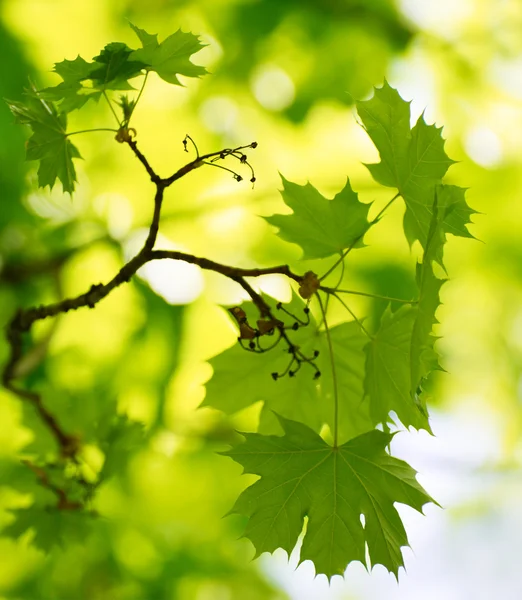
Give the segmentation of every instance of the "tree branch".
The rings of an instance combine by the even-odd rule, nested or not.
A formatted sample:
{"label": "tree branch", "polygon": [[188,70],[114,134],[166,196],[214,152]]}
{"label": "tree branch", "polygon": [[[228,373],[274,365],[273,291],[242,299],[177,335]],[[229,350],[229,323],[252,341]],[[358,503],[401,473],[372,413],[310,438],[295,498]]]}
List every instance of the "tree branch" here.
{"label": "tree branch", "polygon": [[[259,311],[261,318],[279,330],[280,338],[286,340],[292,359],[289,369],[295,363],[299,366],[304,362],[313,364],[313,358],[304,356],[292,342],[283,323],[275,318],[270,307],[263,297],[252,288],[245,278],[273,274],[281,274],[301,284],[303,276],[293,273],[287,265],[264,268],[240,268],[222,264],[207,258],[176,251],[154,249],[159,229],[164,192],[171,184],[193,170],[201,166],[209,159],[220,160],[232,155],[248,165],[246,157],[241,151],[247,148],[256,148],[256,143],[199,156],[166,179],[159,177],[139,149],[128,129],[121,133],[121,140],[127,143],[143,166],[156,187],[153,214],[146,241],[140,251],[120,269],[118,273],[107,283],[94,284],[83,294],[54,303],[19,310],[7,325],[6,332],[10,353],[2,374],[2,382],[5,388],[33,406],[42,422],[53,436],[63,458],[79,462],[80,438],[66,432],[55,415],[45,406],[40,395],[14,383],[23,374],[19,367],[23,363],[24,334],[28,333],[35,322],[85,307],[93,308],[116,288],[130,280],[142,266],[151,261],[163,259],[179,260],[196,265],[203,269],[217,272],[239,284],[248,294]],[[60,490],[58,508],[78,507],[68,499],[65,493]],[[42,483],[47,484],[48,480],[43,468],[38,467],[38,475]]]}

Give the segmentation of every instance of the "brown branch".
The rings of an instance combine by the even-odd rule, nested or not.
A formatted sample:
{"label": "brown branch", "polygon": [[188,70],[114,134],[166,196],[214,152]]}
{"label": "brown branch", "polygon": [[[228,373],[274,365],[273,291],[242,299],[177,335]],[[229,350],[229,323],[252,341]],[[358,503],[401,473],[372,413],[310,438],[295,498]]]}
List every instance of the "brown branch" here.
{"label": "brown branch", "polygon": [[48,489],[56,495],[58,500],[56,508],[59,510],[81,510],[84,506],[82,502],[72,501],[68,498],[66,491],[50,481],[49,477],[45,469],[34,464],[28,460],[21,461],[33,472],[38,479],[43,488]]}
{"label": "brown branch", "polygon": [[[2,382],[5,388],[33,406],[41,420],[53,436],[60,449],[61,457],[77,462],[80,448],[80,441],[78,437],[67,433],[56,418],[45,406],[39,394],[15,385],[14,381],[20,377],[19,366],[23,358],[23,337],[31,328],[35,322],[84,307],[94,308],[98,303],[116,288],[129,281],[143,265],[152,260],[165,259],[179,260],[197,265],[201,268],[219,273],[235,281],[245,289],[258,309],[262,318],[270,318],[277,325],[281,336],[286,342],[293,357],[299,362],[310,362],[290,340],[283,324],[274,317],[268,304],[251,286],[245,278],[273,274],[281,274],[301,284],[303,277],[292,272],[287,265],[264,268],[240,268],[221,264],[206,258],[176,251],[153,250],[157,238],[165,189],[174,182],[211,159],[219,160],[247,148],[256,148],[256,143],[199,156],[166,179],[159,177],[141,152],[131,135],[121,138],[128,144],[144,167],[156,187],[153,215],[146,240],[141,250],[106,284],[95,284],[82,294],[50,304],[19,310],[7,325],[6,335],[10,351],[9,357],[2,374]],[[69,500],[63,490],[53,489],[59,498],[58,508],[66,509],[77,508],[77,504]],[[43,484],[50,488],[48,476],[41,467],[31,467]],[[241,162],[247,164],[246,157],[241,153]]]}
{"label": "brown branch", "polygon": [[16,263],[9,263],[0,269],[0,280],[9,284],[18,284],[23,282],[30,278],[59,271],[61,268],[74,252],[74,250],[61,253],[48,259],[40,260],[28,263],[24,262]]}
{"label": "brown branch", "polygon": [[[257,146],[257,142],[231,149],[229,148],[212,152],[199,156],[179,169],[169,177],[165,178],[161,178],[154,170],[142,152],[138,149],[136,141],[130,136],[125,136],[124,139],[142,164],[149,175],[152,182],[159,186],[161,185],[164,189],[168,187],[192,171],[204,165],[208,165],[208,161],[212,159],[224,159],[228,156],[235,156],[239,158],[236,154],[248,148],[255,149]],[[245,159],[240,162],[249,166],[252,172],[252,179],[249,181],[255,181],[253,169]],[[235,176],[238,181],[242,181],[242,177],[230,170]],[[214,164],[210,163],[213,166],[220,166]]]}
{"label": "brown branch", "polygon": [[150,177],[152,182],[156,184],[160,183],[161,179],[155,172],[150,165],[146,158],[137,147],[136,141],[129,136],[124,140],[126,141],[145,168]]}
{"label": "brown branch", "polygon": [[299,283],[302,281],[303,277],[292,272],[288,265],[283,265],[265,268],[240,268],[222,264],[203,257],[199,257],[178,251],[162,250],[155,250],[150,253],[149,260],[162,259],[169,259],[180,260],[197,265],[202,269],[214,271],[232,279],[236,277],[257,277],[270,274],[281,274]]}

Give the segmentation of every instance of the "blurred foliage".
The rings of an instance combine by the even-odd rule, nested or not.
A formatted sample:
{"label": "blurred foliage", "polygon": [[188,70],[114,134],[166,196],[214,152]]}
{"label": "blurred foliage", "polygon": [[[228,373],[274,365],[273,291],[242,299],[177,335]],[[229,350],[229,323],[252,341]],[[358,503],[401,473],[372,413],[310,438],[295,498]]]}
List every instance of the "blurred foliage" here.
{"label": "blurred foliage", "polygon": [[290,78],[293,96],[285,102],[284,115],[296,123],[301,122],[318,100],[331,99],[348,104],[370,92],[373,85],[381,81],[392,53],[403,51],[414,34],[414,29],[402,19],[391,0],[328,0],[317,2],[313,0],[299,1],[258,0],[230,2],[205,2],[197,3],[157,2],[152,12],[140,2],[130,0],[126,7],[132,17],[140,20],[163,13],[168,17],[189,7],[196,10],[204,21],[209,33],[218,40],[222,48],[223,58],[215,75],[206,85],[205,96],[231,82],[244,88],[265,72],[276,76],[272,84],[277,85],[277,68]]}

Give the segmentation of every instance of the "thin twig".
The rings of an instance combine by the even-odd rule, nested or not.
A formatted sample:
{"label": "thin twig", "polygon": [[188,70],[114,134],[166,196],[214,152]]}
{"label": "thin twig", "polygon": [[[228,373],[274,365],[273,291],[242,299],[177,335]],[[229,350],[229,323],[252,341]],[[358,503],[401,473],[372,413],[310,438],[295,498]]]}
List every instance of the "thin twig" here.
{"label": "thin twig", "polygon": [[[64,459],[78,463],[81,448],[79,438],[66,432],[59,421],[44,404],[40,395],[33,391],[27,390],[14,383],[21,375],[19,368],[24,359],[23,349],[24,345],[23,336],[29,332],[35,322],[85,307],[93,308],[116,288],[129,281],[143,265],[150,261],[161,259],[179,260],[197,265],[201,268],[219,273],[235,281],[243,287],[259,310],[261,317],[270,319],[277,323],[270,307],[261,295],[255,291],[245,278],[273,274],[281,274],[301,284],[303,277],[292,272],[287,265],[264,268],[239,268],[221,264],[206,258],[176,251],[154,250],[158,234],[165,189],[186,174],[202,165],[205,160],[221,155],[224,151],[209,153],[187,164],[165,180],[158,176],[146,158],[137,147],[135,140],[129,135],[125,140],[144,167],[156,187],[153,215],[146,240],[141,250],[119,270],[117,274],[107,283],[93,285],[84,293],[72,298],[67,298],[55,303],[33,307],[18,311],[7,325],[6,334],[9,347],[9,357],[2,373],[2,382],[5,388],[33,406],[42,422],[53,436]],[[316,369],[316,377],[320,374],[314,363],[314,358],[306,357],[289,338],[283,323],[276,325],[281,339],[287,343],[292,359],[299,366],[305,362],[311,364]],[[58,509],[78,508],[78,504],[70,500],[65,492],[59,490],[59,498]],[[39,477],[42,483],[51,488],[45,471],[42,470]],[[258,145],[254,143],[234,149],[254,148]]]}

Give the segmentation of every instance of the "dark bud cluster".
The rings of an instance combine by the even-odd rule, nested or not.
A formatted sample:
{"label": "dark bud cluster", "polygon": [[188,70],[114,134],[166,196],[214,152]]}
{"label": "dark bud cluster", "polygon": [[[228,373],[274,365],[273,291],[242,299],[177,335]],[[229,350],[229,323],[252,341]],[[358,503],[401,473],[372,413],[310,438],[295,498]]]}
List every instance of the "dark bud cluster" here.
{"label": "dark bud cluster", "polygon": [[[257,353],[264,353],[272,350],[283,341],[287,346],[286,352],[290,355],[290,360],[285,370],[280,373],[276,372],[270,373],[275,382],[283,376],[295,377],[303,364],[309,364],[314,370],[314,379],[318,378],[321,374],[315,362],[320,352],[315,349],[312,356],[306,356],[297,345],[290,340],[289,333],[294,332],[310,324],[310,311],[308,307],[303,309],[304,317],[293,314],[280,302],[276,306],[277,310],[282,312],[294,321],[290,323],[274,318],[271,314],[267,317],[258,319],[255,327],[249,323],[245,312],[239,305],[228,310],[238,325],[240,334],[237,340],[246,351]],[[267,345],[263,341],[268,335],[276,339]]]}
{"label": "dark bud cluster", "polygon": [[249,148],[254,149],[258,146],[257,142],[253,142],[250,144],[233,148],[227,148],[220,151],[203,157],[202,163],[219,168],[228,172],[231,173],[234,179],[239,182],[243,181],[244,177],[234,169],[217,163],[230,157],[237,160],[240,164],[248,167],[251,173],[250,182],[254,185],[256,179],[253,167],[248,160],[248,156],[243,151]]}

